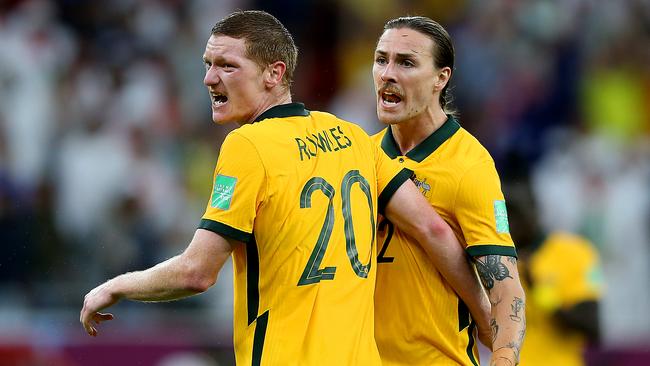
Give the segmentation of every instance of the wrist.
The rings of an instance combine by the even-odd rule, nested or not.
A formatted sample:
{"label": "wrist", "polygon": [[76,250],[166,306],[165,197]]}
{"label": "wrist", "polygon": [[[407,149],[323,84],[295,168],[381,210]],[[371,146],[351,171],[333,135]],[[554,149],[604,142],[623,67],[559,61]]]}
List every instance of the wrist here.
{"label": "wrist", "polygon": [[121,289],[120,284],[120,275],[106,282],[104,286],[104,290],[109,297],[114,301],[118,301],[124,298],[126,296]]}
{"label": "wrist", "polygon": [[490,365],[493,366],[514,366],[518,364],[518,358],[515,350],[509,347],[503,347],[496,350],[492,353]]}

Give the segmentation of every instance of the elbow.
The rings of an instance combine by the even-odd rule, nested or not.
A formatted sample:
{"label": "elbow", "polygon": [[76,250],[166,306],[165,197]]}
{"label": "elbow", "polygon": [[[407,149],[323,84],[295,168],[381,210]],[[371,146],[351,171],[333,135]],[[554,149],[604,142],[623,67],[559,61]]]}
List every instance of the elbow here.
{"label": "elbow", "polygon": [[428,221],[424,230],[427,236],[438,240],[443,241],[454,235],[450,227],[441,217],[436,215],[435,219]]}
{"label": "elbow", "polygon": [[445,252],[445,248],[449,248],[452,243],[456,243],[455,236],[447,223],[440,217],[436,215],[433,219],[429,216],[422,220],[418,220],[418,222],[412,222],[413,226],[409,233],[427,252],[433,252],[438,253],[437,256],[441,255],[440,253]]}
{"label": "elbow", "polygon": [[187,291],[197,294],[202,293],[208,290],[211,286],[215,284],[217,277],[213,275],[204,269],[198,266],[189,264],[191,265],[187,265],[183,274],[184,281],[184,286]]}

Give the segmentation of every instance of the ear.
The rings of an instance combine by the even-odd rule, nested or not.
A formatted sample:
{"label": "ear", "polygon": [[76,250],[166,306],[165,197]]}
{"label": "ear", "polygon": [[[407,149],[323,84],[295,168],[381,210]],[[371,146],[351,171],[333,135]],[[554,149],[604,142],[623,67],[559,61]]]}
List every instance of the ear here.
{"label": "ear", "polygon": [[277,61],[267,66],[267,67],[264,71],[264,82],[266,87],[270,89],[282,83],[283,77],[286,70],[286,66],[284,62],[280,61]]}
{"label": "ear", "polygon": [[434,91],[438,92],[442,90],[447,84],[449,81],[451,77],[452,71],[450,67],[444,67],[437,71],[436,78],[437,76],[434,86]]}

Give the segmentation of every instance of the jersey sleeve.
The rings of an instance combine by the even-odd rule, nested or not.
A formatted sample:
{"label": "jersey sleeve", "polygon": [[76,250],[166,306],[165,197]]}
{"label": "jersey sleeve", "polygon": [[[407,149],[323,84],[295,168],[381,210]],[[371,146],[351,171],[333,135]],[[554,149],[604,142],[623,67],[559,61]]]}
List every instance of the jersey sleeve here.
{"label": "jersey sleeve", "polygon": [[552,235],[531,258],[529,269],[534,286],[532,292],[533,299],[540,307],[552,313],[560,308],[568,309],[581,302],[600,299],[602,288],[602,275],[598,252],[589,241],[574,235],[560,233]]}
{"label": "jersey sleeve", "polygon": [[199,227],[236,240],[247,242],[252,238],[253,226],[257,210],[264,198],[266,182],[266,176],[264,167],[258,151],[248,139],[235,131],[230,133],[223,142],[213,177],[213,186],[211,195]]}
{"label": "jersey sleeve", "polygon": [[412,171],[402,167],[397,163],[388,157],[379,146],[373,144],[377,177],[378,207],[379,214],[384,214],[384,209],[392,196],[401,185],[413,175]]}
{"label": "jersey sleeve", "polygon": [[493,162],[488,159],[470,168],[460,180],[455,201],[455,208],[456,218],[462,230],[467,246],[466,251],[470,256],[501,255],[516,257],[516,251],[510,234],[505,200],[501,188],[500,181]]}

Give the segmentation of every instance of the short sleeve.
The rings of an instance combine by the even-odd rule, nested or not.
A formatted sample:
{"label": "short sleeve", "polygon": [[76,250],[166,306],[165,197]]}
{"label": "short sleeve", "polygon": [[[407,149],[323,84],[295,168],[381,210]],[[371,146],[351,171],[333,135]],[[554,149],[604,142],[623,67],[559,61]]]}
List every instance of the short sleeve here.
{"label": "short sleeve", "polygon": [[266,182],[266,176],[264,166],[257,150],[250,140],[235,131],[229,134],[223,142],[214,174],[212,190],[205,212],[198,228],[206,229],[236,240],[247,242],[252,238],[252,232],[257,210],[264,198]]}
{"label": "short sleeve", "polygon": [[456,218],[462,230],[467,246],[466,250],[470,256],[495,255],[503,255],[516,257],[516,251],[510,233],[506,205],[500,182],[494,163],[490,160],[485,160],[470,168],[460,180],[454,204]]}
{"label": "short sleeve", "polygon": [[379,146],[373,144],[377,177],[377,192],[379,192],[378,205],[379,214],[383,214],[385,207],[396,190],[407,180],[413,175],[412,171],[402,167],[397,163],[389,158]]}

